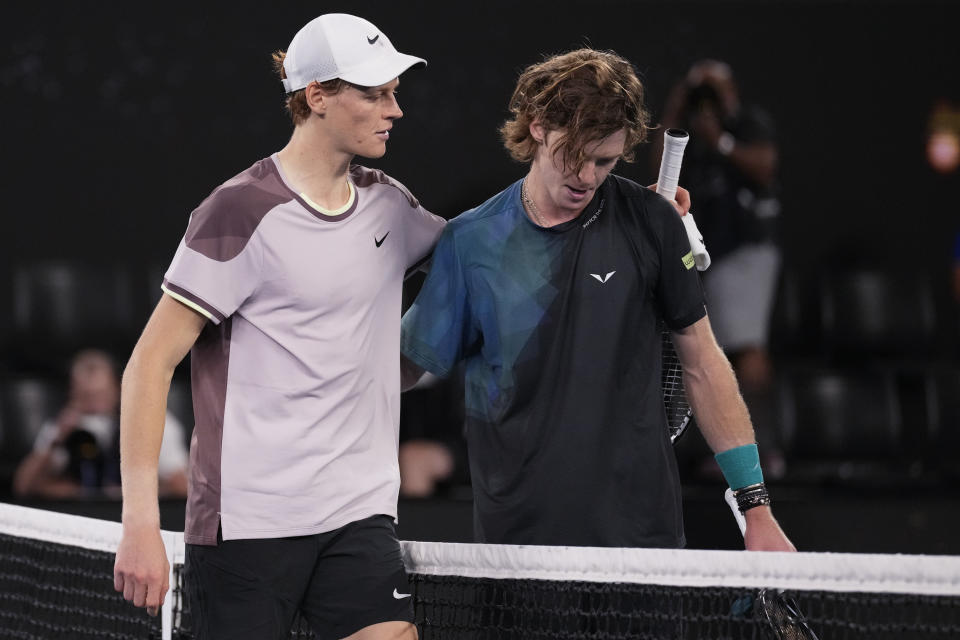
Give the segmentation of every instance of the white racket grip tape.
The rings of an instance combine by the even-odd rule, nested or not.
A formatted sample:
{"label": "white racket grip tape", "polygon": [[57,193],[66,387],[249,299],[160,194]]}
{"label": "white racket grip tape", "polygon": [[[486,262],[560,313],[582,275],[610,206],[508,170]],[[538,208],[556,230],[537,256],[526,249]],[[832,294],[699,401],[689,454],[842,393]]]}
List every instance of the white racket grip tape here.
{"label": "white racket grip tape", "polygon": [[730,488],[727,488],[724,495],[725,500],[730,508],[743,536],[745,534],[746,526],[745,518],[740,511],[735,498],[733,492]]}
{"label": "white racket grip tape", "polygon": [[682,129],[668,129],[664,135],[664,145],[656,191],[665,198],[670,200],[675,198],[684,150],[690,136]]}
{"label": "white racket grip tape", "polygon": [[681,217],[686,230],[697,270],[704,271],[711,265],[711,259],[704,243],[702,235],[697,227],[692,213],[688,212],[687,214]]}
{"label": "white racket grip tape", "polygon": [[[668,199],[674,199],[676,194],[683,155],[689,136],[685,130],[671,128],[664,133],[664,145],[659,175],[657,183],[657,193]],[[692,214],[688,213],[681,217],[684,224],[696,266],[698,271],[704,271],[710,266],[711,260]]]}

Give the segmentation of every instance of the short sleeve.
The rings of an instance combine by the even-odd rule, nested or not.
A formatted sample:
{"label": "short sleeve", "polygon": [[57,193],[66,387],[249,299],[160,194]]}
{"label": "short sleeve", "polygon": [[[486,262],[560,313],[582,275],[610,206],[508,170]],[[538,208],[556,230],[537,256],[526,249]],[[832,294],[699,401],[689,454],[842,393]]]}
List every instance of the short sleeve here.
{"label": "short sleeve", "polygon": [[406,267],[407,272],[417,269],[430,259],[434,247],[446,223],[444,219],[431,213],[419,205],[411,210],[404,223],[405,235],[405,244],[407,256]]}
{"label": "short sleeve", "polygon": [[433,254],[432,264],[419,295],[403,318],[402,327],[401,349],[404,355],[418,366],[439,376],[446,376],[478,341],[478,333],[472,322],[468,301],[467,281],[462,262],[462,257],[458,253],[452,228],[448,225],[441,235]]}
{"label": "short sleeve", "polygon": [[660,271],[656,289],[664,320],[670,329],[677,330],[689,326],[706,315],[703,292],[684,225],[670,205],[665,205],[671,209],[664,214],[662,230]]}
{"label": "short sleeve", "polygon": [[225,234],[219,237],[209,235],[203,238],[203,244],[190,241],[197,237],[197,212],[191,218],[190,225],[165,275],[162,287],[164,292],[203,315],[217,324],[234,313],[258,286],[261,278],[262,248],[256,235],[247,239],[239,249],[235,248],[236,238]]}

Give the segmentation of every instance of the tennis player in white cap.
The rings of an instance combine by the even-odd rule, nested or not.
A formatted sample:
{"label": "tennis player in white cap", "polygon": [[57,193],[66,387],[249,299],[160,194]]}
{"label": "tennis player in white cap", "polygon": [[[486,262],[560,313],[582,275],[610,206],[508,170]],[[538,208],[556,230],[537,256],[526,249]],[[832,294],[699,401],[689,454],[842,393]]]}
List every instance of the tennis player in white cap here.
{"label": "tennis player in white cap", "polygon": [[174,368],[190,350],[195,418],[185,532],[187,593],[197,639],[285,638],[298,611],[320,638],[385,639],[416,637],[410,591],[394,526],[400,479],[397,458],[400,388],[399,351],[402,280],[429,257],[445,221],[427,212],[405,187],[381,172],[352,164],[354,157],[381,158],[396,121],[403,115],[394,95],[402,72],[426,61],[397,52],[385,34],[368,21],[346,14],[327,14],[308,23],[274,59],[285,89],[294,131],[288,145],[219,186],[193,213],[163,283],[164,294],[135,348],[124,375],[121,416],[123,535],[115,562],[115,588],[134,604],[156,614],[168,590],[168,567],[160,536],[157,496],[157,465],[167,393]]}

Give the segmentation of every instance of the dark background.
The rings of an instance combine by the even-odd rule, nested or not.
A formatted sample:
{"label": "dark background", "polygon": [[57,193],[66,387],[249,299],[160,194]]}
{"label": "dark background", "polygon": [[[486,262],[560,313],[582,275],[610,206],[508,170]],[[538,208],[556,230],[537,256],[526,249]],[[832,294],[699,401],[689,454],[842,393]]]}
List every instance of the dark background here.
{"label": "dark background", "polygon": [[[696,59],[713,56],[732,64],[744,101],[764,106],[777,122],[781,154],[782,228],[785,269],[801,282],[815,281],[836,269],[860,264],[918,275],[930,284],[937,306],[936,343],[920,365],[953,366],[957,363],[956,321],[948,284],[954,234],[960,229],[958,174],[938,175],[927,166],[924,154],[928,115],[938,99],[960,102],[958,12],[954,2],[631,2],[599,0],[592,2],[369,2],[228,3],[22,3],[4,8],[0,31],[3,232],[0,236],[0,336],[14,354],[13,280],[19,266],[48,261],[63,261],[120,270],[135,284],[133,326],[140,327],[158,294],[159,276],[172,256],[193,208],[218,184],[285,145],[291,130],[269,53],[286,47],[298,28],[320,13],[339,11],[361,14],[385,31],[399,50],[427,58],[429,67],[403,75],[399,101],[406,114],[393,130],[386,158],[367,162],[406,184],[430,210],[449,218],[482,201],[524,172],[503,150],[496,133],[519,70],[543,56],[583,45],[612,49],[634,61],[648,89],[648,105],[657,119],[669,88]],[[785,487],[779,512],[805,549],[956,552],[957,485],[934,480],[906,490],[890,482],[845,483],[840,475],[811,487]],[[428,537],[434,523],[447,522],[438,539],[468,536],[469,505],[454,497],[451,502],[406,502],[408,537]],[[704,518],[692,505],[712,503],[712,487],[689,489],[688,526],[693,543],[703,540],[724,514]],[[831,365],[831,354],[798,340],[780,359]],[[644,147],[635,164],[621,164],[617,172],[649,185],[655,178]],[[816,314],[800,305],[800,323],[816,324]],[[129,353],[135,335],[121,337],[119,359]],[[16,358],[4,355],[0,368],[18,374]],[[873,543],[851,533],[864,524]],[[827,530],[845,532],[833,544]]]}
{"label": "dark background", "polygon": [[[428,69],[404,75],[399,97],[406,114],[394,131],[386,158],[370,162],[407,184],[430,209],[448,218],[479,202],[523,172],[502,150],[496,132],[518,72],[543,55],[583,45],[613,49],[635,62],[648,87],[648,104],[657,116],[669,87],[697,59],[708,56],[730,61],[746,99],[771,111],[779,127],[782,157],[783,223],[788,262],[807,269],[839,254],[849,259],[866,256],[943,275],[958,219],[955,207],[957,176],[937,177],[924,163],[926,117],[937,98],[960,100],[955,2],[592,2],[524,3],[373,2],[360,12],[384,30],[399,49],[427,58]],[[4,9],[2,59],[5,230],[0,252],[7,264],[28,258],[75,258],[138,263],[170,260],[190,212],[216,185],[284,145],[291,129],[282,107],[282,90],[271,69],[269,52],[284,48],[301,24],[323,12],[360,10],[355,3],[305,2],[266,7],[261,4],[105,3],[21,3]],[[640,163],[620,166],[620,172],[650,184],[655,179],[642,152]]]}

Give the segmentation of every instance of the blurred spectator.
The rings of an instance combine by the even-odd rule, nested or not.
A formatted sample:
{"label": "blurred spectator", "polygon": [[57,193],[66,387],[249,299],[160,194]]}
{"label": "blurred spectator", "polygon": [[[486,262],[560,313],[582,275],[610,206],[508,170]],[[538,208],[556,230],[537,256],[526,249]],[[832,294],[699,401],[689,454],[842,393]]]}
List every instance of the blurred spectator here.
{"label": "blurred spectator", "polygon": [[960,232],[957,233],[955,240],[953,254],[953,263],[952,275],[954,299],[958,303],[960,303]]}
{"label": "blurred spectator", "polygon": [[960,165],[960,107],[956,107],[947,100],[941,99],[936,102],[928,116],[926,151],[927,160],[931,168],[943,175],[952,174]]}
{"label": "blurred spectator", "polygon": [[[67,404],[54,419],[48,421],[40,428],[31,453],[19,464],[12,487],[19,497],[61,498],[107,496],[119,497],[119,414],[120,386],[116,367],[109,355],[102,351],[90,349],[79,352],[72,360]],[[184,497],[186,493],[186,469],[188,460],[183,426],[168,412],[162,442],[159,471],[160,494],[169,497]]]}
{"label": "blurred spectator", "polygon": [[732,362],[754,422],[766,473],[774,477],[783,473],[783,461],[776,432],[776,415],[772,390],[773,370],[767,347],[769,324],[781,258],[774,233],[780,207],[776,192],[778,153],[771,117],[757,107],[743,105],[729,65],[712,59],[696,62],[670,95],[662,123],[664,128],[679,127],[691,133],[680,179],[692,194],[697,221],[712,258],[712,266],[702,275],[709,315],[715,335]]}

